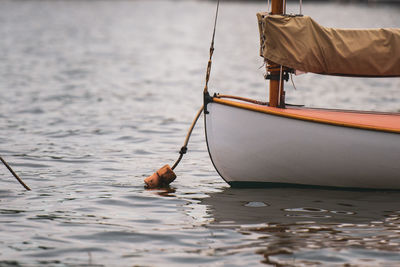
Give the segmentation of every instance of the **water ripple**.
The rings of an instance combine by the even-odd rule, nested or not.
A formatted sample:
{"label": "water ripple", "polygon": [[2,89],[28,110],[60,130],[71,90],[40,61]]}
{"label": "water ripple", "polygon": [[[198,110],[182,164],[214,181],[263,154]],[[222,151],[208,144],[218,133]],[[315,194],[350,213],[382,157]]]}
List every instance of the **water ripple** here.
{"label": "water ripple", "polygon": [[[0,4],[0,89],[2,93],[0,100],[1,154],[33,191],[26,192],[3,166],[0,174],[0,266],[258,266],[262,265],[281,266],[331,265],[344,266],[391,266],[400,261],[400,212],[399,193],[377,192],[372,193],[287,189],[230,189],[214,170],[208,156],[202,120],[197,124],[189,144],[189,152],[175,170],[178,177],[169,189],[145,190],[143,179],[165,164],[173,164],[195,113],[202,104],[202,90],[216,1],[41,1],[37,0],[23,1],[2,0]],[[222,1],[210,88],[225,94],[237,94],[262,100],[266,98],[264,72],[259,54],[258,28],[255,22],[255,13],[265,10],[265,1]],[[285,87],[288,102],[316,106],[396,111],[400,100],[398,79],[375,79],[341,78],[308,74],[295,77],[296,90],[289,84]],[[327,27],[399,27],[399,6],[352,4],[343,7],[340,3],[304,3],[303,10]],[[290,2],[287,11],[295,14],[299,8]]]}

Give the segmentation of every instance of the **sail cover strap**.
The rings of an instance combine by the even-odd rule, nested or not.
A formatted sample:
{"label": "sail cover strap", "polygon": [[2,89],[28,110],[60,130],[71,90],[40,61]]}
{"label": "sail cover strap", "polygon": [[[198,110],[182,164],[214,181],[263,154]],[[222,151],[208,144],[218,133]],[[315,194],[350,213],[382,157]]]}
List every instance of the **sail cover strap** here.
{"label": "sail cover strap", "polygon": [[301,71],[323,74],[351,76],[385,77],[400,76],[400,29],[340,29],[323,27],[307,16],[293,16],[271,15],[264,13],[257,14],[260,32],[261,56],[277,64]]}

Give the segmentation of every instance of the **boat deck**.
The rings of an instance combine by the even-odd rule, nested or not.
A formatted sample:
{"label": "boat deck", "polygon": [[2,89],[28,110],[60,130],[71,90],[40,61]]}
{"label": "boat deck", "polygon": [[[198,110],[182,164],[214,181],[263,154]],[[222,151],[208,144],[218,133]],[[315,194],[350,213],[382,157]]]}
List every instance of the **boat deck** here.
{"label": "boat deck", "polygon": [[214,98],[214,102],[222,104],[259,112],[296,119],[328,124],[371,130],[400,133],[400,113],[367,112],[361,111],[338,110],[330,109],[307,108],[301,107],[295,107],[289,106],[285,109],[279,108],[275,108],[262,105],[258,105],[240,101],[236,101],[218,98]]}

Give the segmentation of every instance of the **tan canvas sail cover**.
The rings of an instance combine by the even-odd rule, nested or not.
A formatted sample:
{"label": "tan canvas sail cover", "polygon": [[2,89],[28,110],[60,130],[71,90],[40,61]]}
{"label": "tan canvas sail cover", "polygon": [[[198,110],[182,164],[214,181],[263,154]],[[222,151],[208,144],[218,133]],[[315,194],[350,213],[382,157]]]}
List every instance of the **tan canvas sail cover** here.
{"label": "tan canvas sail cover", "polygon": [[323,74],[358,76],[400,76],[400,29],[339,29],[322,27],[307,16],[292,16],[270,15],[266,13],[257,14],[259,23],[261,44],[261,56],[273,62],[293,69]]}

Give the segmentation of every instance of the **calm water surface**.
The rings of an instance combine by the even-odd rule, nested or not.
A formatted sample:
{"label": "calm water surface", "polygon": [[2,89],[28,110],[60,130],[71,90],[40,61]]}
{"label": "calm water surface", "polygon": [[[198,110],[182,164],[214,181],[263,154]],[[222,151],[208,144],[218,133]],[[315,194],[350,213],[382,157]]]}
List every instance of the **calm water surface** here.
{"label": "calm water surface", "polygon": [[[164,164],[173,164],[196,110],[201,106],[201,98],[215,3],[204,1],[18,1],[2,0],[0,4],[0,152],[33,190],[25,192],[4,167],[0,168],[0,266],[233,266],[280,265],[291,266],[323,265],[396,266],[400,260],[400,192],[357,192],[301,189],[230,189],[214,171],[207,154],[201,121],[193,134],[188,153],[176,171],[179,176],[170,190],[143,190],[143,179]],[[258,55],[258,33],[255,12],[265,10],[265,2],[242,3],[223,2],[221,6],[211,84],[212,91],[266,99],[266,85],[263,79],[262,61]],[[324,77],[308,74],[294,78],[297,89],[287,85],[288,102],[321,107],[398,111],[400,107],[400,79],[367,79]],[[396,6],[381,6],[322,4],[312,3],[303,5],[303,11],[325,26],[346,27],[400,27],[400,8]],[[297,13],[298,7],[290,4],[287,11]]]}

